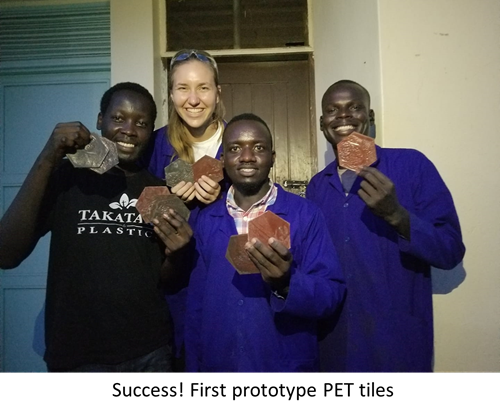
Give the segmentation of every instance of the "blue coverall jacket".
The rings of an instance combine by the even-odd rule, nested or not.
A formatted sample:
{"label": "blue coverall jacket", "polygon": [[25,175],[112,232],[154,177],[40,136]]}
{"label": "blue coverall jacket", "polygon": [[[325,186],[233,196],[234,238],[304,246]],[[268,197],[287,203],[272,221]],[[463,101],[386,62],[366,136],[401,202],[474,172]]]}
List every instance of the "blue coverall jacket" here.
{"label": "blue coverall jacket", "polygon": [[326,337],[321,343],[321,363],[323,371],[372,372],[424,372],[432,370],[433,347],[433,323],[431,267],[450,269],[460,264],[465,252],[458,218],[450,192],[433,164],[419,151],[408,149],[377,148],[377,160],[374,166],[394,183],[399,202],[410,214],[410,241],[404,238],[384,220],[371,211],[357,193],[363,178],[358,177],[347,196],[342,188],[335,161],[313,177],[307,189],[307,197],[317,203],[325,215],[331,236],[342,265],[347,284],[347,296],[341,312],[325,326]]}
{"label": "blue coverall jacket", "polygon": [[227,213],[225,198],[203,209],[199,214],[195,232],[197,251],[199,255],[197,265],[190,279],[186,323],[186,368],[190,371],[255,372],[318,371],[318,319],[331,315],[343,299],[345,282],[322,214],[314,204],[279,187],[277,201],[268,209],[290,223],[292,263],[289,293],[286,299],[279,298],[262,278],[261,274],[240,275],[225,257],[230,236],[237,234],[234,219]]}

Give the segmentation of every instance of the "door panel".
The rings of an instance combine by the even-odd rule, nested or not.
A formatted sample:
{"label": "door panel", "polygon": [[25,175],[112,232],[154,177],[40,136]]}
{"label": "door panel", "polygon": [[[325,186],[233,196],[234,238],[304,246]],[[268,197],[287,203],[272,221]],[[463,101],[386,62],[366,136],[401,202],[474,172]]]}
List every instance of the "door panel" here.
{"label": "door panel", "polygon": [[[96,122],[100,98],[109,85],[109,72],[62,75],[3,76],[0,83],[1,101],[5,110],[0,117],[0,122],[4,127],[0,139],[3,157],[2,162],[2,173],[0,177],[1,213],[6,210],[14,198],[33,163],[48,139],[57,122],[82,121],[91,131],[95,131]],[[1,370],[9,372],[37,372],[46,370],[42,357],[45,348],[43,338],[43,315],[50,237],[49,234],[39,241],[34,251],[18,268],[0,271],[0,321],[2,334],[0,341]]]}
{"label": "door panel", "polygon": [[[8,372],[43,372],[47,370],[41,355],[44,351],[44,341],[39,335],[43,335],[43,327],[37,326],[37,321],[44,307],[45,291],[43,280],[35,277],[21,283],[15,281],[11,278],[5,277],[2,282],[2,290],[5,313],[4,314],[4,331],[5,339],[3,343],[5,357],[3,371]],[[24,305],[21,312],[20,304]]]}
{"label": "door panel", "polygon": [[[267,122],[272,133],[276,152],[276,162],[272,172],[273,180],[281,184],[288,180],[308,182],[317,169],[316,162],[316,140],[311,128],[312,110],[311,84],[310,63],[305,61],[263,62],[241,63],[219,63],[219,70],[223,101],[226,108],[226,119],[230,120],[233,116],[246,112],[251,112],[261,117]],[[299,193],[304,188],[286,189]]]}
{"label": "door panel", "polygon": [[[37,245],[31,256],[25,260],[19,267],[11,270],[3,270],[3,276],[13,276],[17,275],[21,276],[26,275],[40,274],[44,277],[48,263],[48,246],[49,238],[45,236]],[[20,187],[20,184],[14,186],[8,185],[3,185],[3,196],[2,205],[6,209],[11,203]],[[25,175],[14,177],[19,182],[23,182]],[[0,181],[0,183],[4,181],[3,177]]]}
{"label": "door panel", "polygon": [[[0,48],[2,52],[2,61],[0,67],[0,216],[5,211],[14,198],[32,165],[58,122],[82,121],[92,132],[95,128],[101,95],[110,85],[110,6],[108,1],[83,4],[45,5],[0,5]],[[44,303],[50,236],[45,236],[38,243],[32,254],[17,269],[0,271],[0,371],[30,372],[46,370],[42,357],[44,350]],[[36,39],[36,45],[32,42],[26,39]]]}
{"label": "door panel", "polygon": [[103,84],[93,80],[89,82],[82,82],[74,78],[60,83],[59,78],[50,80],[50,82],[35,78],[31,83],[25,78],[19,83],[4,86],[3,97],[5,109],[5,117],[4,132],[6,138],[4,147],[5,151],[4,171],[9,174],[21,173],[25,174],[30,168],[33,162],[43,147],[56,123],[80,120],[85,120],[86,125],[91,131],[95,130],[99,102],[103,88]]}

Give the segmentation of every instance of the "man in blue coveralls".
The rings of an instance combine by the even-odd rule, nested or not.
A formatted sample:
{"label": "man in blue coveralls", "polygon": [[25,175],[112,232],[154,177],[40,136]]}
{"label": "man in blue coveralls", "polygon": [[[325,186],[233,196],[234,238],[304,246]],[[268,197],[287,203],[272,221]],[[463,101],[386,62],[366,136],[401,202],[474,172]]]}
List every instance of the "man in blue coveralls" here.
{"label": "man in blue coveralls", "polygon": [[[373,372],[424,372],[432,370],[433,345],[433,328],[431,266],[448,270],[459,264],[465,253],[459,222],[451,195],[433,164],[417,150],[381,148],[376,146],[377,161],[369,167],[364,167],[351,184],[343,187],[346,177],[353,173],[342,169],[335,160],[312,179],[307,189],[307,197],[319,205],[325,216],[337,252],[340,258],[347,284],[346,300],[332,321],[321,344],[321,367],[322,371]],[[374,113],[370,106],[370,95],[364,87],[353,81],[343,80],[332,84],[324,94],[322,101],[321,129],[337,156],[337,143],[353,132],[369,135],[370,126],[374,125]]]}
{"label": "man in blue coveralls", "polygon": [[[200,212],[195,229],[196,247],[199,257],[189,284],[186,323],[186,367],[188,371],[267,372],[317,371],[319,367],[318,354],[318,320],[333,314],[343,297],[345,284],[323,215],[313,203],[286,191],[269,180],[269,173],[275,159],[271,134],[265,122],[254,114],[243,114],[232,119],[224,130],[222,162],[232,185],[227,196],[208,206]],[[272,211],[290,224],[290,250],[274,238],[264,241],[254,238],[246,244],[245,248],[259,272],[241,276],[224,256],[232,235],[247,233],[249,221],[267,211]]]}

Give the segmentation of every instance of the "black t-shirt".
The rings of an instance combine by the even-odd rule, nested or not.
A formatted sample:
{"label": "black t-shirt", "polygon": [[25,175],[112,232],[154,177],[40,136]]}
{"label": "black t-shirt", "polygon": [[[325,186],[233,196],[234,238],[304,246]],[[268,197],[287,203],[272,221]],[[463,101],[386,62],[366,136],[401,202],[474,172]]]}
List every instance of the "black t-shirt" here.
{"label": "black t-shirt", "polygon": [[135,204],[145,186],[160,186],[165,184],[144,170],[130,176],[107,173],[101,175],[88,169],[75,169],[68,163],[63,163],[53,176],[42,214],[42,222],[46,231],[51,231],[51,240],[46,303],[46,348],[45,360],[51,369],[69,369],[87,363],[116,364],[148,353],[171,342],[171,324],[168,309],[160,288],[160,270],[164,257],[164,248],[159,242],[150,224],[144,224]]}

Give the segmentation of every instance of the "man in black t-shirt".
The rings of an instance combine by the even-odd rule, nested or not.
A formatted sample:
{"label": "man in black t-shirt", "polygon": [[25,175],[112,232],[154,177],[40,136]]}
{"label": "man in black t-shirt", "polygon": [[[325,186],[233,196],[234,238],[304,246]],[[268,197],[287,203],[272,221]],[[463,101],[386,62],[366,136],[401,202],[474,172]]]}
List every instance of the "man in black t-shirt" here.
{"label": "man in black t-shirt", "polygon": [[152,224],[145,224],[134,205],[145,186],[161,186],[163,182],[151,175],[136,163],[146,146],[154,126],[156,107],[151,94],[139,84],[119,83],[103,94],[97,125],[103,136],[114,142],[118,152],[119,164],[102,175],[88,169],[75,168],[63,157],[86,146],[91,140],[89,130],[79,122],[61,123],[57,125],[47,143],[35,162],[18,194],[0,222],[0,268],[14,268],[29,256],[39,239],[49,231],[51,236],[46,303],[46,347],[45,360],[50,371],[101,371],[122,372],[145,371],[171,371],[172,330],[169,312],[161,291],[161,279],[173,278],[173,263],[193,235],[190,226],[173,209]]}

